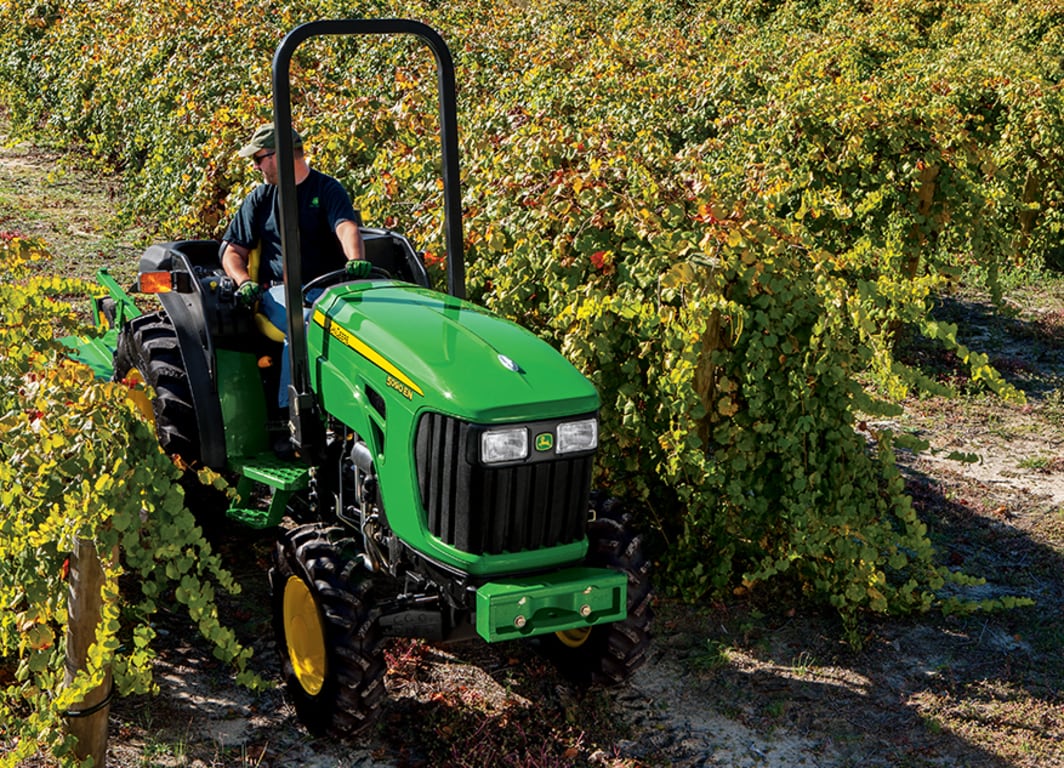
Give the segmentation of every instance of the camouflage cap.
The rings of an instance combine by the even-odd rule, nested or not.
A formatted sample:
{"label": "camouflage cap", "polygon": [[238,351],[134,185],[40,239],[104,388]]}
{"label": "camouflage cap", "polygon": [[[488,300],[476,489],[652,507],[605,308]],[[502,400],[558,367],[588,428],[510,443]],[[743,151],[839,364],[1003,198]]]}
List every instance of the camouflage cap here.
{"label": "camouflage cap", "polygon": [[[250,142],[239,150],[240,157],[251,157],[261,150],[265,149],[276,150],[276,138],[273,124],[266,124],[259,127],[252,136]],[[302,137],[293,129],[293,135],[294,147],[298,148],[302,147],[303,143]]]}

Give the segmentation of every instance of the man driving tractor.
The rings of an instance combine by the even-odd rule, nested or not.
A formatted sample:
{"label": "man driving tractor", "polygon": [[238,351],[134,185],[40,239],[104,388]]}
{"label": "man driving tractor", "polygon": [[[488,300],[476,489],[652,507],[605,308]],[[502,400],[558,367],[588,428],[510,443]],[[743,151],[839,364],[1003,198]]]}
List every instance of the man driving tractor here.
{"label": "man driving tractor", "polygon": [[[259,127],[238,155],[251,159],[265,179],[244,200],[223,236],[222,267],[237,284],[236,296],[242,305],[258,310],[268,322],[267,335],[279,340],[285,337],[286,309],[278,195],[277,146],[274,125],[269,124]],[[305,156],[302,137],[293,130],[293,159],[297,192],[303,280],[307,282],[327,272],[344,267],[352,278],[368,277],[371,266],[364,256],[364,248],[359,229],[361,219],[344,187],[334,178],[312,168]],[[288,409],[288,388],[291,376],[286,348],[281,363],[278,407]]]}

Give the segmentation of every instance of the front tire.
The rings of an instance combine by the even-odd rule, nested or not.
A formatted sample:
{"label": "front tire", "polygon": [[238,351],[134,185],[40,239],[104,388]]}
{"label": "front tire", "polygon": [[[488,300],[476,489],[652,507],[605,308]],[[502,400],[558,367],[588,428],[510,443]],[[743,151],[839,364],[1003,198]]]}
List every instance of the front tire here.
{"label": "front tire", "polygon": [[648,563],[643,552],[642,537],[632,531],[629,516],[617,500],[595,495],[591,503],[597,517],[588,526],[589,549],[586,564],[593,567],[604,567],[625,573],[628,579],[627,592],[627,617],[622,621],[557,633],[544,637],[544,648],[562,674],[574,681],[583,684],[617,685],[626,681],[644,663],[650,640],[651,608],[652,597]]}
{"label": "front tire", "polygon": [[301,722],[315,735],[350,736],[372,724],[386,695],[384,680],[386,670],[379,627],[370,610],[369,580],[362,574],[360,562],[344,553],[343,529],[315,524],[302,525],[284,534],[277,545],[275,567],[270,573],[275,630],[285,683]]}

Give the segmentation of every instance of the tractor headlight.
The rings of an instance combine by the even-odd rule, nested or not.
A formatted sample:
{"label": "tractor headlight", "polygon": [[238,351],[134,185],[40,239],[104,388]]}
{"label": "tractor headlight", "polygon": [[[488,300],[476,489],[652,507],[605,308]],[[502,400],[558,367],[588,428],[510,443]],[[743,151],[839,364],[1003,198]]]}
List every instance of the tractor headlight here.
{"label": "tractor headlight", "polygon": [[557,441],[555,450],[558,455],[576,452],[594,450],[598,444],[597,418],[589,418],[579,421],[567,422],[559,424],[556,431]]}
{"label": "tractor headlight", "polygon": [[480,458],[483,463],[499,463],[523,460],[528,457],[529,449],[528,431],[525,427],[487,430],[482,433],[480,443]]}

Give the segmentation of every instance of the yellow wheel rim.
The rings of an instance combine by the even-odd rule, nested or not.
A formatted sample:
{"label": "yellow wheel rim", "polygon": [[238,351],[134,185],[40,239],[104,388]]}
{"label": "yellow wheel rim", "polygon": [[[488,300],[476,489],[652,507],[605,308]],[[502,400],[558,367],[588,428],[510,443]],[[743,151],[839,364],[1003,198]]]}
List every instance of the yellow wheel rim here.
{"label": "yellow wheel rim", "polygon": [[283,617],[287,651],[297,679],[304,691],[313,696],[320,692],[324,684],[326,673],[326,650],[324,632],[317,604],[306,583],[297,576],[290,576],[285,586],[283,602]]}
{"label": "yellow wheel rim", "polygon": [[[139,389],[130,388],[127,394],[128,398],[138,409],[149,424],[154,425],[154,411],[151,400],[143,389]],[[134,386],[142,386],[146,383],[144,377],[138,369],[133,368],[129,370],[125,377],[125,381]]]}
{"label": "yellow wheel rim", "polygon": [[563,644],[571,648],[578,648],[585,644],[592,632],[592,627],[585,627],[556,632],[556,635]]}

